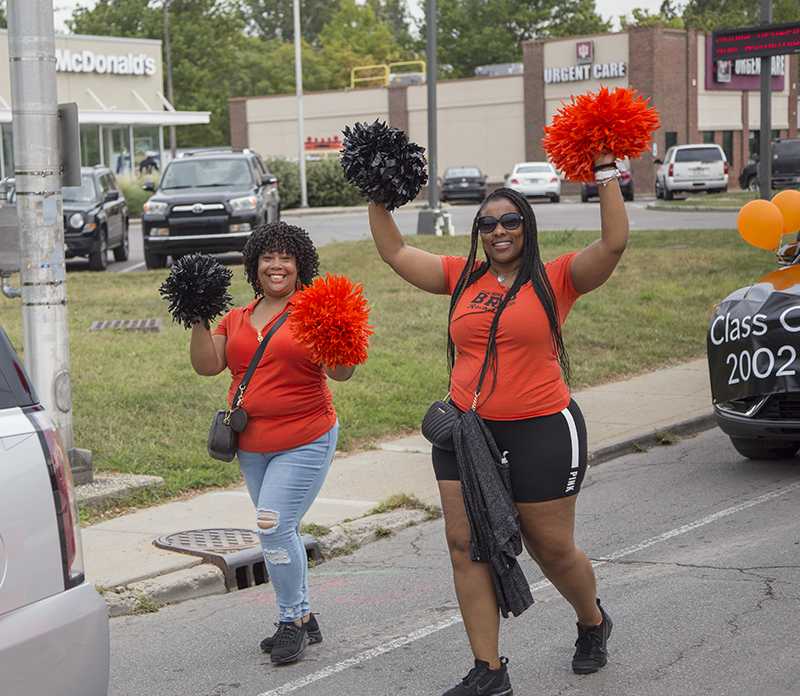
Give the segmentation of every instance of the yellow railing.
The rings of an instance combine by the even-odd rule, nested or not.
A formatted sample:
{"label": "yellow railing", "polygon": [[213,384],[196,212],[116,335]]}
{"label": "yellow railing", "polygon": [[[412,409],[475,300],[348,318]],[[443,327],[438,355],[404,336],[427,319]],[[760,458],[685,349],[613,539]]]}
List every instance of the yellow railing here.
{"label": "yellow railing", "polygon": [[[351,88],[355,88],[357,83],[372,82],[379,81],[385,85],[389,85],[390,81],[390,75],[397,73],[397,68],[414,65],[418,65],[421,69],[418,71],[403,71],[403,74],[418,74],[424,77],[426,69],[425,61],[404,61],[385,64],[355,67],[351,69]],[[371,72],[372,74],[361,77],[355,77],[367,72]]]}

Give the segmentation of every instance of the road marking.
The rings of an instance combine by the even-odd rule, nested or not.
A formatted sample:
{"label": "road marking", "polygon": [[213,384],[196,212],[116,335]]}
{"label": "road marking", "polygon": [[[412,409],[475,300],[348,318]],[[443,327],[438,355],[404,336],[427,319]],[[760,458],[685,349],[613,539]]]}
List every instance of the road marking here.
{"label": "road marking", "polygon": [[134,265],[119,271],[119,273],[125,273],[136,270],[145,266],[145,262],[141,262]]}
{"label": "road marking", "polygon": [[[369,660],[415,642],[452,626],[463,622],[461,615],[454,615],[438,623],[433,624],[363,652],[302,678],[261,694],[258,696],[280,696],[297,690],[315,682],[332,676],[344,670],[361,664]],[[765,494],[674,529],[635,545],[627,547],[593,562],[593,567],[598,567],[684,534],[749,508],[790,493],[800,488],[799,482]],[[551,584],[546,579],[529,586],[532,592],[540,591]]]}

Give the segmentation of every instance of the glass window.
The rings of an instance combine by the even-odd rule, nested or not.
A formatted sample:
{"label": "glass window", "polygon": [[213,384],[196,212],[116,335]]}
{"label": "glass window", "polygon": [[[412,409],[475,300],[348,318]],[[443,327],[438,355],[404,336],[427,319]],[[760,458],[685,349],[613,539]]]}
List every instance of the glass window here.
{"label": "glass window", "polygon": [[706,143],[714,143],[714,131],[704,131],[703,134],[703,142]]}
{"label": "glass window", "polygon": [[665,150],[678,144],[677,141],[677,132],[665,132]]}
{"label": "glass window", "polygon": [[733,131],[722,131],[722,147],[728,162],[731,162],[733,158]]}

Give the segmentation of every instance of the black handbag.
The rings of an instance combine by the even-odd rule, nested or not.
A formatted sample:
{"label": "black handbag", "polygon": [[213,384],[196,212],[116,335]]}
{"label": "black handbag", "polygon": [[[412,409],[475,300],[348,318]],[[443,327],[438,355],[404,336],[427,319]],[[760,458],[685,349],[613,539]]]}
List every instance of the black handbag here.
{"label": "black handbag", "polygon": [[432,404],[423,418],[421,426],[421,431],[424,437],[435,446],[441,449],[454,451],[453,430],[456,422],[461,413],[450,401],[438,400]]}
{"label": "black handbag", "polygon": [[[457,420],[461,417],[461,412],[452,402],[445,400],[437,400],[431,405],[423,418],[421,425],[421,434],[436,447],[450,451],[454,451],[453,431]],[[475,410],[489,360],[488,345],[487,354],[482,369],[471,409]]]}
{"label": "black handbag", "polygon": [[238,388],[233,407],[229,410],[219,410],[212,421],[207,442],[207,451],[210,457],[225,462],[230,462],[234,459],[238,446],[238,434],[244,430],[247,424],[247,413],[242,407],[244,393],[271,337],[287,318],[289,312],[285,312],[275,323],[264,337],[254,355]]}

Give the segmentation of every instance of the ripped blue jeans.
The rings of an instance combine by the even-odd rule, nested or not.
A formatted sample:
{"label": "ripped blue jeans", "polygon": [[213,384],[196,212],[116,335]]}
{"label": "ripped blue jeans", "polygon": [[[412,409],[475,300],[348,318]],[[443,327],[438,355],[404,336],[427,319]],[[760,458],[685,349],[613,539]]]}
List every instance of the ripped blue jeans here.
{"label": "ripped blue jeans", "polygon": [[310,610],[307,581],[307,556],[300,532],[301,521],[322,488],[334,455],[338,437],[339,428],[338,421],[329,431],[313,442],[293,449],[274,453],[255,453],[238,450],[237,457],[248,491],[257,511],[257,527],[269,576],[274,588],[279,611],[279,620],[285,622],[294,621],[308,614]]}

